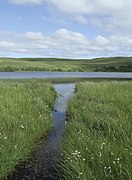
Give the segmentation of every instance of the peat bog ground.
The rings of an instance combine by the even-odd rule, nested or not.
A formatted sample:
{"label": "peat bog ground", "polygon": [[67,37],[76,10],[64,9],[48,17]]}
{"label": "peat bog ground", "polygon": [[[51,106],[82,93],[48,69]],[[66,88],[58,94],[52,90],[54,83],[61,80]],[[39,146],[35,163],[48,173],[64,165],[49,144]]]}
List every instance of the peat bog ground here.
{"label": "peat bog ground", "polygon": [[[76,88],[71,84],[59,84],[53,85],[58,93],[58,99],[55,101],[56,94],[54,88],[47,82],[36,80],[24,81],[18,84],[19,80],[10,82],[4,83],[1,80],[0,92],[1,90],[0,97],[1,98],[0,105],[2,111],[0,124],[0,138],[1,142],[0,151],[1,172],[0,177],[6,176],[10,172],[14,170],[16,166],[26,160],[32,162],[32,164],[28,164],[27,172],[24,176],[20,173],[19,179],[25,178],[26,179],[33,178],[36,172],[36,179],[58,179],[71,180],[78,179],[85,180],[89,179],[100,180],[110,179],[111,180],[118,179],[122,180],[126,179],[131,180],[132,176],[131,171],[131,163],[132,149],[131,145],[132,117],[132,81],[122,81],[108,80],[98,81],[98,80],[79,83],[76,84]],[[29,155],[31,152],[35,152],[33,162]],[[67,102],[68,104],[68,122],[66,121],[66,116]],[[45,176],[44,172],[47,168],[51,174]],[[75,95],[72,97],[74,91],[76,91]],[[52,166],[47,166],[47,162],[51,165]],[[52,124],[52,116],[54,120]],[[58,173],[57,177],[54,173]],[[52,112],[54,104],[54,111]],[[38,150],[36,152],[36,146]]]}

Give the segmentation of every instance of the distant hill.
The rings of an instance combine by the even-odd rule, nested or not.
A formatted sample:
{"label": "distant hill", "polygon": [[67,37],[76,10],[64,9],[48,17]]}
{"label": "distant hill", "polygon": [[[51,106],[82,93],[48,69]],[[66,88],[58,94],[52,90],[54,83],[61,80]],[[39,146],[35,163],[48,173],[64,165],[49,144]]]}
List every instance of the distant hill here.
{"label": "distant hill", "polygon": [[51,58],[5,58],[1,57],[0,60],[0,71],[6,71],[10,72],[11,71],[76,71],[85,72],[92,71],[111,72],[132,72],[132,57],[114,57],[104,58],[86,59],[82,59],[78,60],[74,59]]}
{"label": "distant hill", "polygon": [[95,65],[96,64],[97,66],[97,63],[99,63],[98,65],[101,67],[98,67],[94,70],[97,71],[112,72],[132,72],[132,57],[114,57],[112,58],[106,58],[96,59]]}

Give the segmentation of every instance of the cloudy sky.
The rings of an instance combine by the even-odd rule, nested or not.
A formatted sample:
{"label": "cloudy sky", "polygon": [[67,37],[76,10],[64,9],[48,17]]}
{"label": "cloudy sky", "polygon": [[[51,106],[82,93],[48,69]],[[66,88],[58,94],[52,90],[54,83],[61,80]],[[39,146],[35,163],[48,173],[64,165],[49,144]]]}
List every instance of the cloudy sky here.
{"label": "cloudy sky", "polygon": [[21,57],[52,57],[75,58],[88,58],[112,56],[132,56],[132,0],[0,0],[0,56]]}

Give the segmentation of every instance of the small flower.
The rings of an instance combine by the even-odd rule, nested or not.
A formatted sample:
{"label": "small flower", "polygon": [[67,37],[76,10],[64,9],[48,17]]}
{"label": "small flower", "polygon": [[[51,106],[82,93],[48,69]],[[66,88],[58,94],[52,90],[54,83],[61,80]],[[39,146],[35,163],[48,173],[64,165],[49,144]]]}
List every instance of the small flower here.
{"label": "small flower", "polygon": [[108,167],[107,169],[111,174],[111,167]]}
{"label": "small flower", "polygon": [[24,126],[23,125],[19,126],[23,129],[24,129]]}
{"label": "small flower", "polygon": [[4,138],[5,139],[7,139],[6,135]]}

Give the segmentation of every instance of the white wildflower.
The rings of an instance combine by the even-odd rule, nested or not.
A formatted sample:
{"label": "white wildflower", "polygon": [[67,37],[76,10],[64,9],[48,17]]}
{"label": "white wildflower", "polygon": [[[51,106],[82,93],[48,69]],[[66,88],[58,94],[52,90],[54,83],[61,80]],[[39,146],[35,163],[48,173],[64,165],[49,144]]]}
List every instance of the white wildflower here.
{"label": "white wildflower", "polygon": [[23,129],[24,129],[24,126],[23,125],[19,126]]}

